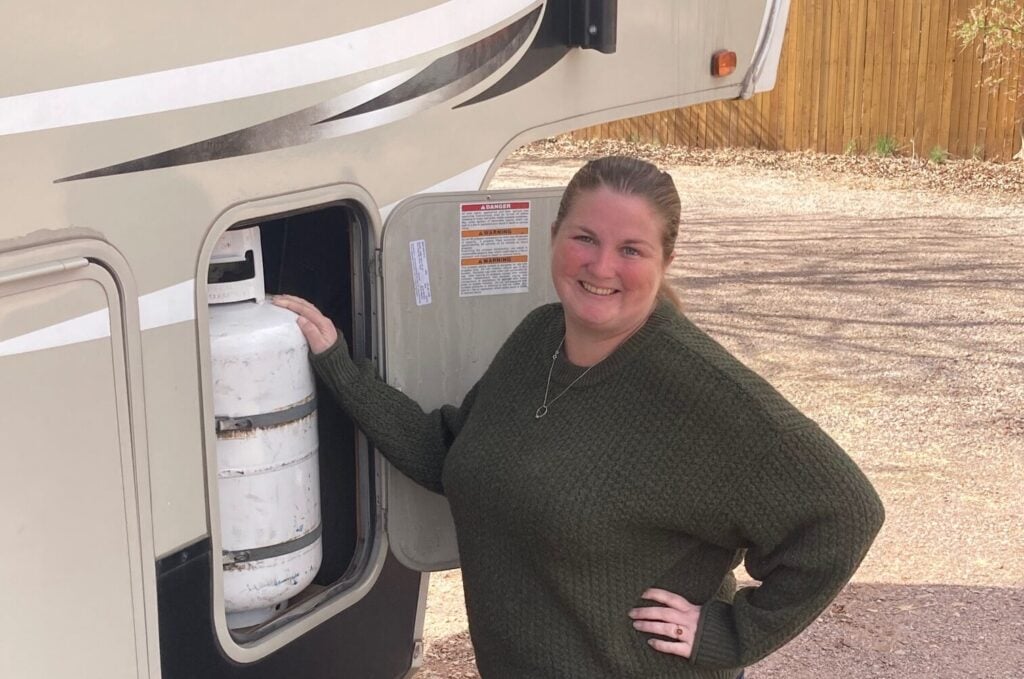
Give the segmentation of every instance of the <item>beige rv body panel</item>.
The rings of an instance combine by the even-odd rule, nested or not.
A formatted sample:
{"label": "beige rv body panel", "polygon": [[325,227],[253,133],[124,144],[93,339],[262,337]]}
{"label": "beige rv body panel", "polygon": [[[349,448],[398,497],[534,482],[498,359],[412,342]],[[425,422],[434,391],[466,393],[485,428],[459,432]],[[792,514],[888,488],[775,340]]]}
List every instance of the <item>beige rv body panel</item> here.
{"label": "beige rv body panel", "polygon": [[[92,322],[108,329],[106,336],[68,346],[59,352],[34,352],[0,358],[0,405],[4,471],[0,476],[0,497],[13,504],[0,514],[0,535],[4,535],[4,557],[0,561],[0,581],[17,585],[5,589],[5,605],[0,616],[0,676],[148,677],[157,657],[155,630],[155,581],[150,567],[152,551],[145,435],[133,413],[144,411],[139,385],[137,313],[124,305],[124,293],[134,292],[125,261],[103,243],[75,241],[0,255],[0,306],[5,326],[28,328],[40,318],[55,318],[55,310],[98,310]],[[56,633],[60,626],[61,652],[41,653],[37,641]]]}
{"label": "beige rv body panel", "polygon": [[156,5],[142,3],[102,2],[73,6],[62,0],[23,3],[23,7],[5,15],[5,38],[0,50],[2,62],[18,66],[5,74],[1,96],[40,91],[202,64],[323,39],[390,21],[441,4],[435,0],[408,0],[376,3],[346,2],[326,3],[319,0],[307,0],[286,3],[233,0],[211,4],[194,0]]}
{"label": "beige rv body panel", "polygon": [[[76,613],[61,623],[81,627],[73,647],[49,659],[42,676],[159,676],[153,560],[210,535],[217,546],[215,492],[205,305],[206,270],[213,241],[239,220],[332,200],[350,200],[365,210],[373,247],[380,247],[389,215],[414,194],[480,189],[509,152],[533,139],[604,121],[753,92],[774,80],[774,64],[763,73],[751,67],[779,44],[789,0],[633,0],[619,4],[616,53],[571,49],[526,77],[517,70],[540,51],[532,49],[551,4],[540,0],[359,2],[223,3],[132,4],[103,2],[77,7],[48,0],[6,13],[0,61],[17,66],[0,71],[0,405],[3,424],[0,539],[18,546],[0,565],[5,582],[27,577],[28,588],[15,590],[45,609],[74,599]],[[46,624],[46,610],[29,613],[27,600],[0,612],[0,633],[33,636]],[[517,300],[526,306],[550,296],[542,263],[544,230],[534,225],[536,268],[531,263],[531,295]],[[497,347],[491,336],[473,356],[477,366],[443,387],[443,400],[458,400]],[[735,49],[740,67],[730,77],[712,78],[709,57],[718,49]],[[429,376],[395,370],[387,379],[414,387],[417,397],[430,406]],[[0,676],[22,676],[30,660],[2,645]],[[498,44],[500,49],[465,73],[436,66],[461,49],[460,64]],[[103,648],[103,672],[78,671],[96,648]],[[228,649],[241,662],[273,651],[273,643],[260,651]],[[388,332],[421,331],[407,318]],[[450,79],[431,89],[422,75]],[[428,220],[451,218],[440,206]],[[504,312],[478,303],[480,314]]]}

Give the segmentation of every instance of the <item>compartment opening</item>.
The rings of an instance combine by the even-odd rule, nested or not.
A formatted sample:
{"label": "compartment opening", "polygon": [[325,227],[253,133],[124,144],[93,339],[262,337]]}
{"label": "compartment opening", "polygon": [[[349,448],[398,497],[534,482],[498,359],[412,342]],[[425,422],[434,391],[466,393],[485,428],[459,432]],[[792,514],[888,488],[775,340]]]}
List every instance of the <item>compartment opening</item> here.
{"label": "compartment opening", "polygon": [[[355,357],[367,356],[373,345],[369,266],[372,239],[369,220],[360,205],[350,201],[282,215],[274,215],[233,225],[230,230],[259,225],[265,295],[290,294],[306,298],[334,322]],[[349,589],[359,578],[369,560],[375,530],[373,463],[365,439],[319,379],[315,381],[319,469],[319,490],[322,560],[312,583],[278,606],[271,619],[261,623],[230,630],[236,642],[252,642],[298,619],[333,596]],[[211,284],[215,276],[230,280],[253,272],[249,252],[244,261],[225,264],[211,263]]]}

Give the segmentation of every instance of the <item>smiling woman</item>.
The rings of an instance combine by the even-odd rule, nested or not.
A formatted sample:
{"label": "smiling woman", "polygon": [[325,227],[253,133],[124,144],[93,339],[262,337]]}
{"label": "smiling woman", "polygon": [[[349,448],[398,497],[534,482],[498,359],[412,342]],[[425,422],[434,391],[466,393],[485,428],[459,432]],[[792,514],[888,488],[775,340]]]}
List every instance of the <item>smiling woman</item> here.
{"label": "smiling woman", "polygon": [[[470,631],[482,677],[681,677],[731,679],[797,635],[825,608],[855,571],[882,523],[883,507],[862,472],[822,430],[683,316],[675,303],[659,294],[679,226],[680,200],[671,179],[648,162],[615,157],[589,162],[569,183],[553,226],[552,275],[560,303],[541,306],[522,321],[461,404],[424,413],[415,401],[378,379],[372,362],[354,361],[330,320],[305,301],[282,296],[277,303],[298,313],[316,368],[342,406],[397,468],[421,485],[447,496],[457,530]],[[737,590],[732,571],[742,561],[761,585]]]}

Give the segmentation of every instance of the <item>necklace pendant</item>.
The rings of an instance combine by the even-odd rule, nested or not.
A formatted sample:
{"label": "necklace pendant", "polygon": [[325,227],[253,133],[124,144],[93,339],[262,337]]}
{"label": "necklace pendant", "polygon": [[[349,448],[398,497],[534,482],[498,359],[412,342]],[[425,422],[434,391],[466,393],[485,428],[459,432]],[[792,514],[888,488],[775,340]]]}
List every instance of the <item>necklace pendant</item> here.
{"label": "necklace pendant", "polygon": [[535,415],[535,419],[539,419],[543,417],[547,414],[548,410],[548,406],[546,404],[541,406],[536,410]]}

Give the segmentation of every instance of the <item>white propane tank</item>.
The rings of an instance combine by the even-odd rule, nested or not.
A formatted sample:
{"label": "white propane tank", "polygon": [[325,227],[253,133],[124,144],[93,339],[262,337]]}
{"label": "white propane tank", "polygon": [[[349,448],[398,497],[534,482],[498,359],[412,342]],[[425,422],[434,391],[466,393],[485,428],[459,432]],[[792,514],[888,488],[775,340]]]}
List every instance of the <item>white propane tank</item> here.
{"label": "white propane tank", "polygon": [[320,566],[322,555],[315,392],[307,345],[296,323],[296,315],[265,301],[259,228],[255,227],[227,232],[216,244],[211,260],[208,291],[214,412],[217,424],[218,485],[223,559],[223,586],[228,626],[233,629],[259,624],[273,617],[284,604],[312,581]]}

